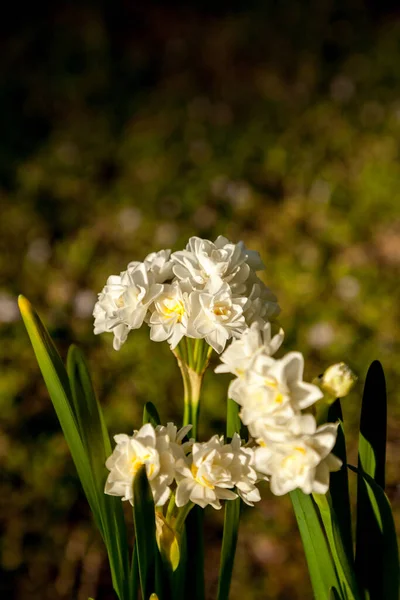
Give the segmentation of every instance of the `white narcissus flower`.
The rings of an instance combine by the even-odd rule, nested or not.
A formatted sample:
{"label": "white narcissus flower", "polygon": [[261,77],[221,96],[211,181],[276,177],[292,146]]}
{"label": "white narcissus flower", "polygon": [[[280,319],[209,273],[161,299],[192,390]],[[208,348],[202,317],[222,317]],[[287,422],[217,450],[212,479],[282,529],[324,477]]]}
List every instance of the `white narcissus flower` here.
{"label": "white narcissus flower", "polygon": [[194,442],[193,437],[184,443],[183,440],[187,434],[191,431],[193,425],[187,425],[178,430],[178,427],[169,421],[166,426],[158,425],[155,430],[157,437],[166,436],[168,437],[170,449],[176,459],[185,457],[190,452]]}
{"label": "white narcissus flower", "polygon": [[157,252],[153,252],[146,256],[144,263],[148,271],[152,273],[154,277],[156,283],[163,283],[169,281],[173,279],[173,272],[172,268],[173,264],[170,258],[171,254],[171,250],[167,249],[165,250],[161,250]]}
{"label": "white narcissus flower", "polygon": [[178,507],[184,506],[190,501],[204,508],[209,504],[216,509],[221,509],[220,500],[232,500],[238,496],[228,488],[234,488],[230,466],[234,457],[233,452],[227,451],[223,444],[223,439],[216,435],[207,442],[194,444],[191,454],[185,459],[177,460],[175,465],[177,473],[176,478],[178,484],[176,492],[175,502]]}
{"label": "white narcissus flower", "polygon": [[240,293],[245,290],[245,283],[252,269],[260,269],[264,268],[258,253],[246,249],[243,243],[233,244],[226,237],[220,236],[214,242],[196,237],[190,238],[185,250],[176,252],[170,256],[174,264],[173,269],[175,276],[179,279],[189,279],[195,289],[202,289],[210,279],[220,278],[227,282],[235,293]]}
{"label": "white narcissus flower", "polygon": [[246,504],[252,506],[261,499],[260,493],[255,484],[261,479],[268,479],[266,476],[256,472],[255,465],[255,448],[245,447],[241,447],[241,439],[238,433],[234,433],[231,443],[224,446],[233,453],[233,457],[230,468],[233,483],[238,494]]}
{"label": "white narcissus flower", "polygon": [[167,340],[173,350],[187,332],[189,309],[189,296],[184,282],[175,281],[171,284],[164,284],[162,292],[155,300],[153,304],[150,308],[152,312],[149,322],[151,329],[150,336],[152,340],[158,342]]}
{"label": "white narcissus flower", "polygon": [[171,491],[169,487],[173,481],[175,472],[174,468],[175,460],[174,455],[170,447],[170,439],[162,433],[158,435],[151,424],[146,424],[139,430],[134,432],[133,436],[122,434],[114,436],[116,446],[112,454],[106,461],[106,466],[110,471],[105,486],[105,493],[114,496],[119,496],[133,504],[133,481],[137,472],[142,465],[146,465],[146,472],[153,495],[156,506],[163,506],[168,499]]}
{"label": "white narcissus flower", "polygon": [[188,336],[195,338],[205,338],[206,342],[219,354],[224,350],[227,340],[233,337],[238,337],[247,327],[243,314],[243,307],[246,301],[246,298],[233,297],[229,285],[221,280],[214,279],[210,281],[203,291],[195,291],[190,294],[190,318],[188,324]]}
{"label": "white narcissus flower", "polygon": [[286,419],[290,419],[298,414],[302,410],[310,406],[322,397],[322,392],[317,386],[303,381],[304,358],[300,352],[290,352],[277,361],[262,351],[256,354],[244,378],[235,380],[231,385],[229,391],[230,397],[239,403],[242,407],[240,416],[244,424],[248,425],[251,435],[259,437],[259,429],[269,424],[272,419],[278,419],[278,423],[283,425]]}
{"label": "white narcissus flower", "polygon": [[266,321],[272,320],[278,316],[281,310],[276,297],[273,293],[255,273],[251,273],[246,283],[246,291],[242,294],[247,298],[247,302],[244,308],[244,313],[246,321],[249,326],[254,322],[259,322],[262,324]]}
{"label": "white narcissus flower", "polygon": [[143,263],[147,271],[151,273],[154,279],[155,283],[163,283],[173,279],[172,262],[170,259],[171,250],[167,249],[165,250],[161,250],[157,252],[153,252],[147,255],[142,263],[138,261],[133,261],[128,264],[127,270],[133,270]]}
{"label": "white narcissus flower", "polygon": [[155,283],[154,276],[146,270],[144,263],[131,263],[130,268],[117,276],[109,277],[106,285],[99,295],[99,299],[94,308],[93,314],[95,318],[94,333],[98,334],[106,331],[114,333],[114,349],[118,350],[125,341],[130,330],[140,328],[144,321],[149,306],[162,291],[162,285]]}
{"label": "white narcissus flower", "polygon": [[144,321],[149,306],[157,297],[161,293],[163,288],[162,284],[155,283],[154,277],[145,267],[144,263],[140,263],[139,265],[127,271],[127,276],[129,283],[119,300],[120,308],[120,315],[123,322],[129,326],[129,329],[136,329],[140,328]]}
{"label": "white narcissus flower", "polygon": [[262,325],[258,322],[254,322],[250,328],[244,331],[240,338],[234,339],[225,351],[221,354],[220,359],[223,364],[218,365],[215,369],[215,373],[231,373],[239,377],[243,377],[257,352],[261,350],[272,357],[282,344],[284,337],[284,333],[282,327],[276,335],[272,336],[270,323],[266,323]]}
{"label": "white narcissus flower", "polygon": [[264,473],[270,477],[270,490],[276,495],[281,495],[298,488],[306,494],[314,493],[324,494],[329,490],[329,472],[339,470],[343,462],[331,453],[336,441],[338,423],[328,423],[317,428],[315,418],[310,414],[299,416],[291,421],[285,439],[278,443],[266,442],[261,441],[262,446],[255,450],[255,466],[258,471]]}
{"label": "white narcissus flower", "polygon": [[129,330],[128,326],[122,323],[119,311],[121,307],[121,298],[128,285],[128,279],[125,271],[118,276],[110,276],[107,280],[106,285],[98,296],[98,300],[94,308],[93,315],[95,319],[94,324],[94,332],[96,335],[104,332],[113,332],[115,337],[114,342],[114,346],[118,350],[121,344],[125,341]]}

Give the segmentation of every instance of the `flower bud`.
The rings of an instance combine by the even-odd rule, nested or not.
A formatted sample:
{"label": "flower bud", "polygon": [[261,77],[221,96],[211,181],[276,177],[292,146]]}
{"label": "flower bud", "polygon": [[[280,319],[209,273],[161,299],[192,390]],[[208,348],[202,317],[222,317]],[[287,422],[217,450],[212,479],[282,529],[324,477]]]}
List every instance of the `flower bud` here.
{"label": "flower bud", "polygon": [[330,366],[319,379],[319,385],[323,392],[334,398],[341,398],[347,395],[351,390],[357,380],[357,376],[353,372],[344,362],[342,362]]}
{"label": "flower bud", "polygon": [[176,570],[180,561],[180,552],[178,536],[175,530],[169,525],[164,517],[160,512],[156,512],[156,536],[157,544],[163,559],[172,568],[172,572]]}

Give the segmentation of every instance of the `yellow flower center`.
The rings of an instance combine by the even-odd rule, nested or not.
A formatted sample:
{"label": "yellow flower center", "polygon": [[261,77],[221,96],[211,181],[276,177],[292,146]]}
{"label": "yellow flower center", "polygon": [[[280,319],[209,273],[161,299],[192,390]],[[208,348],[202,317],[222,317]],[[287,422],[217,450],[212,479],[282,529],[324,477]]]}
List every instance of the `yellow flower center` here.
{"label": "yellow flower center", "polygon": [[284,400],[284,398],[283,394],[279,391],[278,386],[278,382],[274,377],[270,377],[266,376],[264,380],[267,387],[271,388],[276,391],[274,402],[281,405]]}
{"label": "yellow flower center", "polygon": [[213,311],[216,316],[228,316],[230,313],[230,307],[226,305],[218,305],[218,304],[214,306]]}
{"label": "yellow flower center", "polygon": [[206,487],[210,489],[214,489],[215,487],[208,479],[203,476],[202,477],[198,477],[198,469],[193,463],[191,466],[191,472],[196,482],[197,482],[204,487]]}
{"label": "yellow flower center", "polygon": [[169,318],[175,315],[178,317],[178,321],[181,321],[183,316],[186,312],[183,302],[175,298],[166,298],[163,303],[161,308],[162,312],[165,316]]}
{"label": "yellow flower center", "polygon": [[[142,465],[144,465],[146,460],[147,460],[152,456],[149,454],[147,454],[140,458],[136,456],[131,459],[131,475],[135,475]],[[150,477],[154,474],[155,466],[154,464],[149,464],[148,467],[147,472],[147,476]]]}
{"label": "yellow flower center", "polygon": [[140,467],[144,464],[141,459],[137,458],[139,457],[133,457],[131,463],[131,474],[134,475],[136,474]]}
{"label": "yellow flower center", "polygon": [[300,457],[299,458],[299,454],[304,456],[307,454],[306,450],[302,447],[295,447],[293,452],[289,455],[283,459],[282,464],[283,467],[289,467],[290,469],[290,466],[297,463],[297,466],[300,466],[300,470],[301,472],[304,468],[304,464],[298,462]]}
{"label": "yellow flower center", "polygon": [[124,299],[123,298],[123,294],[121,294],[121,296],[115,302],[118,308],[123,308],[125,305]]}

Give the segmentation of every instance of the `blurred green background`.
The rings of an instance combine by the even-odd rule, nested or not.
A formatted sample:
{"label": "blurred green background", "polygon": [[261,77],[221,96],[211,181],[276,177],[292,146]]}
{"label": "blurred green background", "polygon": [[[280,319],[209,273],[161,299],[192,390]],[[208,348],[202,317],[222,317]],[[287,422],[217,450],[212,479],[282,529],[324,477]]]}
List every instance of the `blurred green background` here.
{"label": "blurred green background", "polygon": [[[132,334],[119,353],[113,351],[111,335],[93,336],[91,311],[106,278],[156,249],[182,248],[191,234],[213,239],[220,233],[260,251],[267,266],[265,280],[279,296],[286,351],[298,349],[307,356],[306,377],[312,378],[334,362],[344,360],[359,374],[359,384],[344,405],[351,461],[355,462],[360,393],[369,362],[378,357],[385,367],[389,390],[388,491],[398,520],[400,514],[399,467],[399,404],[400,128],[400,18],[393,5],[325,0],[262,2],[146,2],[82,0],[22,7],[15,2],[1,22],[0,155],[0,438],[1,598],[30,600],[113,599],[105,557],[15,303],[18,292],[27,296],[40,312],[64,357],[69,344],[76,341],[86,352],[111,432],[129,432],[140,425],[144,401],[155,401],[164,420],[180,420],[182,391],[179,373],[167,345],[150,343],[147,329]],[[310,584],[289,498],[273,498],[265,488],[261,504],[244,512],[231,599],[311,599]],[[200,436],[223,430],[227,379],[210,371],[205,380]],[[209,509],[207,517],[207,597],[215,597],[222,515]]]}

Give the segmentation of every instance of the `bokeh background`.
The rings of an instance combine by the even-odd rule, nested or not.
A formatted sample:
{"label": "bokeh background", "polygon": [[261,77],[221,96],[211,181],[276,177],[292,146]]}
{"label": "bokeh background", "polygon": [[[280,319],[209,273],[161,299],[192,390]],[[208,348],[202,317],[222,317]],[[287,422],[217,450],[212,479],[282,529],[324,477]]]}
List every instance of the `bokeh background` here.
{"label": "bokeh background", "polygon": [[[71,341],[85,350],[111,432],[115,433],[139,427],[144,401],[155,401],[163,419],[180,419],[182,389],[175,361],[166,344],[151,343],[146,328],[132,335],[119,353],[112,350],[111,336],[93,336],[91,311],[108,274],[118,274],[130,260],[141,260],[148,252],[163,248],[181,249],[192,234],[213,239],[220,233],[260,251],[267,266],[265,280],[279,296],[287,350],[300,349],[307,358],[306,376],[312,378],[334,362],[344,360],[359,374],[359,384],[344,405],[351,460],[355,461],[360,394],[369,362],[378,357],[385,367],[389,390],[388,491],[398,521],[400,510],[399,482],[400,370],[399,334],[400,198],[400,16],[393,5],[352,0],[191,2],[59,1],[51,3],[11,4],[0,22],[0,181],[0,516],[1,520],[0,597],[21,600],[113,599],[105,556],[16,307],[16,295],[22,292],[37,307],[64,357]],[[288,498],[273,498],[266,489],[258,508],[244,511],[231,600],[298,600],[312,597],[301,545]],[[228,379],[210,372],[205,379],[200,436],[224,428],[224,398]],[[207,595],[215,598],[222,515],[210,509],[207,516]]]}

